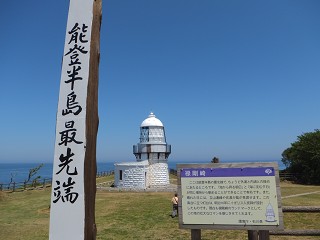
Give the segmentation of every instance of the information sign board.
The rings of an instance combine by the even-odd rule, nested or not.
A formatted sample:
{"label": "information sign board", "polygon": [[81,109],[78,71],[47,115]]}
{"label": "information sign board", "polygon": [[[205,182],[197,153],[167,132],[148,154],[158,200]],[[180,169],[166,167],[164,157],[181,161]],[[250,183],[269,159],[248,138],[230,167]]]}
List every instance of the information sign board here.
{"label": "information sign board", "polygon": [[278,167],[276,163],[240,163],[236,164],[178,164],[178,169],[180,204],[179,220],[181,228],[192,228],[197,229],[201,224],[201,228],[232,229],[249,229],[268,230],[275,229],[279,230],[283,228],[283,223],[281,205],[281,201],[278,172]]}

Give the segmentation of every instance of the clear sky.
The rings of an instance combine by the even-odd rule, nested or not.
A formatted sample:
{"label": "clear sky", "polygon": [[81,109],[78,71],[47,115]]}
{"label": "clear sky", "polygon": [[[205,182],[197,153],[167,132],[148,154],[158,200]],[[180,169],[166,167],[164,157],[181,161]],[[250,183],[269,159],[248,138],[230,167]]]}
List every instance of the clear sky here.
{"label": "clear sky", "polygon": [[[97,161],[133,161],[132,146],[139,142],[139,126],[152,110],[164,124],[168,143],[172,144],[172,153],[169,159],[199,162],[208,162],[216,155],[221,161],[238,160],[280,160],[282,152],[303,133],[319,128],[320,122],[320,29],[320,0],[247,1],[229,0],[163,0],[159,1],[141,0],[103,0],[103,17],[101,31],[101,54],[99,88],[99,111],[100,123],[98,137]],[[16,1],[2,1],[0,5],[0,77],[1,81],[0,104],[1,113],[0,162],[53,162],[56,117],[62,60],[69,1],[65,0],[46,1],[34,0],[30,1],[20,0]]]}

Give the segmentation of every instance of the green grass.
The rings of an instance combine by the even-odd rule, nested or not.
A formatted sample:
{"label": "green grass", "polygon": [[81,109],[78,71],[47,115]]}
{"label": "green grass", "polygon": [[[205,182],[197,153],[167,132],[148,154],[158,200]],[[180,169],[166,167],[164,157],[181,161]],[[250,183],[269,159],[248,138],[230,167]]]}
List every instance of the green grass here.
{"label": "green grass", "polygon": [[0,203],[0,239],[27,239],[47,239],[48,237],[49,216],[50,194],[50,189],[40,191],[38,190],[23,192],[18,192],[7,194]]}
{"label": "green grass", "polygon": [[[96,210],[97,240],[118,239],[191,239],[190,230],[179,229],[178,222],[178,218],[170,218],[171,206],[170,200],[173,193],[165,192],[118,192],[98,191],[96,197]],[[36,190],[12,193],[6,193],[0,192],[0,239],[15,240],[27,240],[48,239],[49,223],[50,188],[42,190]],[[320,213],[284,213],[285,229],[320,229]],[[217,231],[209,230],[202,230],[202,239],[230,239],[234,240],[247,239],[247,232],[243,231],[221,230]],[[320,186],[306,186],[293,184],[284,182],[281,185],[282,196],[286,196],[303,193],[316,191],[320,191]],[[320,193],[284,199],[282,200],[283,205],[320,205]],[[313,237],[271,236],[271,239],[296,239],[320,239],[320,237]],[[96,179],[100,182],[110,181],[109,177]]]}

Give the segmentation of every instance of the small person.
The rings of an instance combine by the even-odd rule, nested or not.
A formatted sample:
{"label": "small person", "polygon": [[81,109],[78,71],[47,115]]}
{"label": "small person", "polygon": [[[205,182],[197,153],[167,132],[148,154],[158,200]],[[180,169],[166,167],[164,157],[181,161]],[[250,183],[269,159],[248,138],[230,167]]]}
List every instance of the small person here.
{"label": "small person", "polygon": [[176,215],[177,217],[178,211],[178,196],[176,192],[175,194],[171,201],[173,205],[172,217],[173,219]]}

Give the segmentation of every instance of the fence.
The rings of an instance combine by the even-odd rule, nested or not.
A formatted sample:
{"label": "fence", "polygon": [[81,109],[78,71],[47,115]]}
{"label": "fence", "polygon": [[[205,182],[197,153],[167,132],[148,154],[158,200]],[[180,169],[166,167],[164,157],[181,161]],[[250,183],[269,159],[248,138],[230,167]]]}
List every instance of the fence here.
{"label": "fence", "polygon": [[[270,240],[270,235],[296,236],[320,236],[320,230],[316,229],[308,229],[298,230],[286,229],[282,231],[272,231],[264,230],[260,231],[250,230],[248,232],[248,240]],[[304,212],[311,213],[320,212],[320,206],[283,206],[282,208],[283,212]],[[191,240],[201,240],[201,229],[191,229]]]}
{"label": "fence", "polygon": [[[39,189],[42,188],[50,187],[51,185],[52,179],[50,178],[45,178],[41,179],[37,179],[30,181],[18,182],[4,183],[0,183],[0,191],[11,191],[13,192],[18,191],[29,190],[37,188]],[[114,174],[114,173],[113,169],[112,171],[105,171],[97,172],[96,176],[97,178],[102,177],[109,176]]]}
{"label": "fence", "polygon": [[[320,230],[316,229],[300,229],[302,230],[296,229],[286,229],[282,231],[248,231],[248,239],[251,240],[269,240],[271,235],[293,236],[320,236]],[[311,213],[319,213],[320,211],[320,206],[283,206],[282,209],[283,212],[296,212],[300,213],[304,212]]]}
{"label": "fence", "polygon": [[299,175],[300,174],[295,174],[291,173],[283,172],[280,171],[279,176],[281,181],[287,180],[288,181],[296,181],[298,179]]}
{"label": "fence", "polygon": [[[286,229],[283,231],[278,231],[270,232],[270,235],[282,235],[301,236],[320,236],[320,230],[316,229],[316,230],[307,229],[301,230],[290,230]],[[304,212],[309,213],[319,213],[320,211],[320,206],[283,206],[282,208],[283,212],[296,212],[300,213]]]}
{"label": "fence", "polygon": [[4,183],[0,183],[0,191],[13,191],[13,192],[17,191],[21,191],[29,189],[40,188],[45,188],[51,186],[52,179],[50,178],[45,178],[43,179],[38,179],[31,181],[18,182]]}
{"label": "fence", "polygon": [[114,171],[113,170],[111,171],[105,171],[97,172],[96,177],[103,177],[107,176],[114,175]]}

